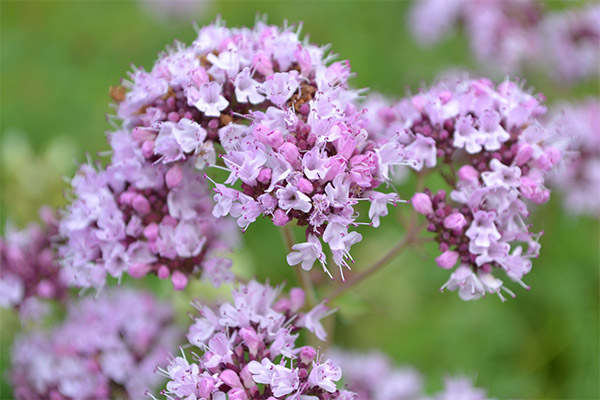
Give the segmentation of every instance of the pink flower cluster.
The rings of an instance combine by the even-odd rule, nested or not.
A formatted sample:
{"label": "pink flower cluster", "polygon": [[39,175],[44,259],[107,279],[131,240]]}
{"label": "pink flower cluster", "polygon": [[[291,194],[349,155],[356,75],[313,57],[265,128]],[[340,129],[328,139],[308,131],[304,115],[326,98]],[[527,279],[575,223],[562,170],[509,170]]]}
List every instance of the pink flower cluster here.
{"label": "pink flower cluster", "polygon": [[169,380],[162,394],[171,399],[243,400],[274,399],[298,400],[303,399],[327,400],[332,399],[355,399],[354,394],[337,388],[337,383],[342,377],[342,370],[312,347],[296,347],[298,332],[303,328],[316,334],[319,339],[325,340],[326,334],[319,320],[332,312],[323,303],[306,313],[299,312],[304,304],[304,292],[297,288],[290,289],[289,297],[280,297],[281,288],[275,288],[252,281],[233,290],[233,303],[222,303],[216,312],[206,306],[196,305],[201,314],[190,327],[187,337],[190,344],[200,352],[191,363],[182,351],[182,357],[175,357],[162,372]]}
{"label": "pink flower cluster", "polygon": [[423,378],[419,372],[409,367],[398,368],[394,366],[389,358],[383,354],[376,351],[372,351],[364,354],[338,349],[331,351],[332,359],[339,364],[343,371],[349,389],[355,392],[360,400],[411,400],[415,399],[426,400],[487,400],[486,391],[478,388],[473,387],[471,380],[465,377],[450,377],[445,379],[443,390],[433,396],[426,395],[423,391]]}
{"label": "pink flower cluster", "polygon": [[503,72],[513,72],[521,70],[527,64],[546,70],[550,76],[562,81],[566,80],[571,82],[597,77],[600,61],[600,28],[597,23],[600,17],[600,8],[597,4],[575,9],[553,12],[545,11],[543,2],[536,0],[418,0],[410,15],[410,24],[415,37],[421,44],[429,44],[439,41],[455,24],[462,23],[469,40],[473,52],[479,61]]}
{"label": "pink flower cluster", "polygon": [[62,301],[66,299],[67,293],[67,275],[61,271],[55,257],[53,246],[58,231],[57,227],[58,223],[54,212],[47,208],[41,208],[40,213],[42,224],[32,223],[22,230],[18,230],[9,224],[6,228],[5,238],[0,239],[0,307],[7,308],[16,307],[21,312],[25,312],[32,307],[37,308],[36,303],[38,299],[56,299]]}
{"label": "pink flower cluster", "polygon": [[540,99],[524,91],[514,82],[507,80],[496,86],[486,79],[467,79],[455,81],[442,81],[430,89],[389,107],[385,107],[378,113],[388,119],[383,133],[388,135],[389,141],[380,148],[390,160],[405,160],[412,169],[418,170],[438,168],[450,187],[449,197],[447,191],[416,193],[412,199],[414,209],[427,217],[429,231],[434,233],[442,253],[436,260],[440,267],[448,269],[460,264],[442,289],[458,290],[461,298],[467,300],[479,298],[487,293],[500,293],[501,289],[514,296],[491,272],[495,269],[503,269],[509,278],[526,287],[521,278],[531,270],[531,258],[537,257],[539,251],[538,234],[531,233],[525,219],[528,215],[526,201],[541,205],[548,200],[550,192],[545,185],[545,177],[562,158],[562,144],[556,129],[542,124],[539,119],[547,111]]}
{"label": "pink flower cluster", "polygon": [[117,114],[148,160],[168,165],[165,171],[167,182],[181,163],[191,159],[199,169],[208,164],[217,168],[215,143],[222,145],[224,166],[217,166],[231,172],[225,185],[232,185],[241,180],[241,191],[216,183],[214,217],[233,216],[244,230],[261,215],[270,217],[275,225],[282,226],[293,220],[307,227],[307,242],[296,245],[288,260],[291,265],[300,264],[308,271],[317,259],[329,275],[320,238],[331,248],[335,265],[346,268],[350,247],[362,239],[360,234],[348,231],[357,218],[353,207],[360,199],[372,202],[369,216],[373,226],[378,227],[380,217],[387,214],[387,204],[398,201],[396,194],[384,194],[373,191],[386,177],[380,169],[377,154],[364,128],[365,121],[354,104],[360,92],[348,89],[347,81],[351,74],[348,62],[331,62],[333,55],[326,55],[326,49],[300,40],[299,32],[259,23],[253,28],[226,28],[219,22],[199,29],[197,40],[187,47],[179,43],[162,55],[149,73],[140,69],[131,74],[131,81],[112,91],[118,105]]}
{"label": "pink flower cluster", "polygon": [[589,215],[596,217],[600,216],[600,101],[592,97],[578,104],[568,105],[564,104],[557,108],[554,113],[564,126],[565,134],[571,138],[565,163],[558,169],[558,173],[552,177],[552,183],[554,187],[561,191],[564,199],[565,208],[569,213]]}
{"label": "pink flower cluster", "polygon": [[64,322],[50,332],[36,332],[17,337],[12,350],[12,367],[10,376],[17,399],[36,399],[47,398],[57,400],[69,399],[142,398],[147,390],[155,387],[161,380],[153,371],[157,365],[164,365],[170,351],[174,349],[180,334],[171,324],[172,310],[166,305],[158,302],[148,293],[135,292],[121,288],[117,291],[109,291],[99,299],[87,298],[76,304],[71,304]]}
{"label": "pink flower cluster", "polygon": [[162,279],[170,278],[176,290],[181,290],[186,286],[189,275],[200,272],[216,286],[233,280],[233,275],[230,271],[231,261],[223,257],[235,244],[235,226],[227,220],[219,221],[210,214],[213,206],[207,181],[188,163],[178,164],[169,171],[176,171],[176,186],[165,165],[152,163],[144,157],[132,137],[125,130],[111,133],[110,140],[113,151],[112,162],[104,169],[97,169],[90,165],[83,165],[72,181],[74,199],[67,209],[60,222],[60,234],[65,240],[60,249],[63,264],[77,286],[101,288],[105,283],[106,274],[119,279],[124,272],[138,279],[152,272]]}

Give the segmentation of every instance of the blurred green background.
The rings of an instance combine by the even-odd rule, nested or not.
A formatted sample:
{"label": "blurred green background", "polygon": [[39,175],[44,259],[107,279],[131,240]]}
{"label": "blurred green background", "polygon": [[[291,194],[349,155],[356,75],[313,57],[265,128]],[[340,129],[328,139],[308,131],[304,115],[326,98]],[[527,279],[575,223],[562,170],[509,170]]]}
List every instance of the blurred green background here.
{"label": "blurred green background", "polygon": [[[440,73],[452,67],[476,68],[464,36],[458,31],[428,50],[417,47],[408,33],[406,16],[410,2],[211,2],[186,18],[159,18],[140,1],[75,2],[0,2],[1,56],[1,100],[0,133],[1,137],[0,220],[3,226],[7,219],[20,226],[37,217],[37,209],[41,204],[64,205],[63,192],[67,187],[62,176],[71,176],[77,163],[108,149],[103,133],[110,128],[103,115],[110,113],[108,88],[124,76],[132,63],[149,68],[159,51],[176,38],[190,43],[195,34],[190,21],[205,24],[221,14],[229,25],[252,25],[257,14],[268,14],[270,23],[304,22],[304,30],[316,44],[332,43],[332,50],[351,61],[355,85],[393,96],[403,96],[408,89],[414,91]],[[599,227],[597,219],[567,216],[561,208],[560,195],[555,195],[548,205],[533,212],[534,230],[544,230],[542,254],[525,280],[533,289],[529,292],[513,287],[519,298],[502,303],[495,296],[475,302],[462,302],[454,292],[440,294],[437,289],[447,280],[448,272],[435,267],[432,247],[404,253],[383,271],[340,300],[336,317],[335,343],[358,349],[379,349],[389,354],[398,364],[412,364],[426,375],[429,392],[440,388],[444,374],[467,374],[496,398],[599,399]],[[258,221],[246,232],[242,249],[234,256],[242,273],[275,283],[295,280],[285,261],[283,243],[277,230],[267,221]],[[376,229],[361,229],[365,239],[352,249],[358,271],[396,242],[403,231],[391,215]],[[547,95],[549,103],[600,94],[597,80],[571,89],[556,86],[535,71],[526,71],[522,76],[539,91]],[[0,312],[0,369],[5,370],[9,361],[9,346],[20,325],[11,312]],[[207,287],[198,284],[175,298],[185,312],[190,296],[202,296]],[[10,387],[3,381],[0,387],[0,399],[11,398]],[[550,2],[547,7],[580,6],[575,2]],[[148,284],[164,293],[171,293],[165,285],[153,281]],[[399,191],[410,196],[410,183]]]}

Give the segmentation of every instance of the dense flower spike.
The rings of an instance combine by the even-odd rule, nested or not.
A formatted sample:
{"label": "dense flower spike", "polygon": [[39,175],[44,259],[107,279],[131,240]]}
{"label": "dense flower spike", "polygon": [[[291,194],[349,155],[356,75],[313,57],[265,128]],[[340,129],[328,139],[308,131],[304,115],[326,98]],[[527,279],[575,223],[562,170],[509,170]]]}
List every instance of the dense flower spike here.
{"label": "dense flower spike", "polygon": [[600,64],[600,29],[597,23],[600,17],[600,6],[593,4],[577,9],[568,9],[556,12],[547,12],[543,3],[537,0],[418,0],[412,11],[410,20],[413,33],[416,39],[423,44],[430,44],[437,41],[454,26],[459,22],[463,25],[474,55],[483,63],[503,73],[520,71],[525,64],[532,65],[547,71],[548,75],[564,83],[597,77]]}
{"label": "dense flower spike", "polygon": [[554,113],[565,127],[565,134],[571,138],[565,164],[560,166],[558,173],[552,177],[552,185],[561,191],[564,199],[565,209],[571,214],[586,214],[596,217],[600,216],[600,100],[591,98],[579,104],[568,105],[564,104],[557,108]]}
{"label": "dense flower spike", "polygon": [[405,160],[415,170],[439,168],[451,190],[450,196],[443,190],[434,193],[428,189],[423,193],[416,193],[412,200],[414,209],[428,218],[428,231],[435,233],[442,254],[435,260],[441,268],[452,269],[458,262],[459,266],[442,289],[458,290],[461,298],[467,300],[479,298],[487,293],[497,293],[502,298],[501,289],[514,296],[491,272],[495,269],[503,269],[509,278],[526,287],[521,278],[531,270],[531,258],[537,257],[539,251],[538,234],[531,233],[525,221],[528,212],[525,200],[540,205],[548,200],[550,192],[545,186],[545,177],[560,160],[562,144],[555,129],[541,124],[538,120],[546,111],[539,98],[524,91],[514,82],[507,80],[497,86],[484,79],[443,80],[430,89],[400,102],[391,109],[390,116],[385,132],[392,135],[383,147],[391,155],[387,158],[392,164],[398,160]]}
{"label": "dense flower spike", "polygon": [[206,306],[196,305],[201,314],[190,328],[187,337],[189,342],[198,353],[191,362],[183,352],[181,357],[174,358],[163,372],[169,380],[163,393],[169,399],[243,400],[276,399],[302,400],[355,399],[353,393],[337,389],[336,385],[342,376],[342,370],[312,347],[296,347],[296,339],[301,328],[305,328],[324,340],[326,336],[319,319],[332,312],[322,304],[305,314],[299,312],[304,303],[304,292],[297,288],[292,288],[288,297],[280,297],[281,287],[275,288],[252,281],[233,290],[233,303],[222,303],[217,312]]}
{"label": "dense flower spike", "polygon": [[86,298],[75,304],[71,304],[64,322],[51,332],[26,334],[17,338],[12,350],[12,367],[10,374],[16,399],[35,399],[46,398],[59,400],[74,399],[126,398],[137,399],[144,397],[146,391],[155,387],[161,380],[153,371],[157,365],[164,365],[166,357],[175,348],[180,332],[171,325],[172,310],[166,305],[158,302],[149,294],[122,289],[106,292],[98,299]]}
{"label": "dense flower spike", "polygon": [[118,278],[126,272],[135,278],[140,278],[151,272],[156,274],[162,279],[170,278],[176,290],[184,289],[189,275],[201,271],[216,287],[224,281],[232,281],[231,260],[221,257],[235,245],[236,233],[235,225],[229,220],[218,220],[211,215],[213,205],[206,179],[195,171],[191,162],[181,163],[170,169],[162,164],[153,164],[144,158],[131,136],[126,131],[119,131],[112,134],[110,138],[114,152],[111,164],[104,170],[98,170],[90,165],[83,165],[72,182],[75,199],[68,208],[60,224],[60,233],[65,239],[65,244],[60,249],[64,264],[78,287],[103,287],[107,274]]}
{"label": "dense flower spike", "polygon": [[433,396],[428,396],[423,393],[423,377],[415,370],[409,367],[395,368],[390,359],[384,354],[374,351],[364,354],[338,349],[331,352],[332,359],[340,365],[344,372],[344,379],[349,389],[355,392],[360,400],[411,400],[415,399],[448,400],[483,400],[487,399],[485,390],[473,387],[470,379],[465,377],[445,378],[443,391]]}
{"label": "dense flower spike", "polygon": [[53,242],[56,238],[58,222],[53,211],[48,208],[41,208],[40,214],[43,224],[32,223],[24,229],[19,231],[10,225],[6,227],[5,238],[0,239],[0,306],[5,308],[14,307],[19,309],[23,316],[38,309],[39,299],[56,299],[62,301],[66,299],[67,293],[67,275],[60,269],[53,250]]}

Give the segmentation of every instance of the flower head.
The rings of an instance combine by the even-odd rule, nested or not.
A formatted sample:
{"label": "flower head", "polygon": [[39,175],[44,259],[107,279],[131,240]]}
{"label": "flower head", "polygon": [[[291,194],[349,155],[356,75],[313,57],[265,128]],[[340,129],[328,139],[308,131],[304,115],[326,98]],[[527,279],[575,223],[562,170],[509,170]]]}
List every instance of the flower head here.
{"label": "flower head", "polygon": [[552,176],[551,182],[554,188],[558,189],[562,194],[566,211],[574,215],[582,214],[596,217],[600,216],[600,101],[591,98],[581,103],[569,105],[565,104],[557,108],[554,113],[564,127],[565,134],[569,136],[570,141],[565,158],[565,163],[558,168],[558,173]]}
{"label": "flower head", "polygon": [[[299,31],[258,23],[252,28],[226,28],[221,20],[200,29],[191,47],[179,43],[162,55],[149,72],[139,69],[130,74],[131,81],[115,89],[118,116],[148,161],[171,165],[193,160],[198,167],[216,166],[215,142],[225,150],[222,160],[230,174],[224,184],[231,185],[241,181],[242,191],[233,190],[220,184],[215,185],[215,216],[232,215],[244,231],[260,216],[268,216],[278,227],[293,221],[307,227],[307,236],[325,241],[335,252],[334,261],[340,268],[348,266],[350,246],[361,240],[359,235],[348,236],[348,229],[357,223],[353,206],[360,200],[378,201],[369,213],[373,226],[379,226],[380,217],[387,214],[386,206],[400,200],[395,194],[380,196],[373,191],[387,178],[380,173],[378,158],[364,128],[365,122],[355,104],[360,92],[347,88],[351,70],[347,62],[332,62],[325,49],[301,39]],[[312,261],[319,260],[326,271],[325,258],[316,256]],[[304,269],[310,268],[306,255],[302,260]],[[336,229],[328,229],[332,223]]]}
{"label": "flower head", "polygon": [[153,164],[143,157],[133,143],[133,139],[124,131],[112,133],[111,140],[114,150],[111,164],[105,170],[97,170],[90,165],[83,165],[72,181],[74,200],[67,209],[60,223],[60,233],[66,243],[59,248],[63,263],[78,286],[99,288],[103,286],[107,275],[118,278],[127,273],[135,278],[140,278],[149,273],[157,274],[162,280],[170,277],[176,290],[184,289],[189,275],[201,271],[216,287],[223,281],[231,281],[233,277],[229,269],[232,262],[222,257],[235,243],[235,230],[228,220],[219,221],[210,214],[213,205],[206,179],[195,171],[190,162],[182,163],[170,167],[157,163]]}
{"label": "flower head", "polygon": [[0,239],[0,290],[0,307],[14,307],[19,309],[23,316],[36,307],[36,302],[41,299],[55,299],[61,301],[67,300],[67,276],[59,267],[53,246],[58,232],[58,221],[53,211],[47,208],[41,208],[40,213],[42,224],[32,223],[24,229],[19,231],[11,225],[7,225],[5,238]]}
{"label": "flower head", "polygon": [[205,399],[320,399],[354,399],[353,394],[335,387],[341,378],[341,369],[318,353],[313,347],[297,347],[298,332],[303,328],[313,332],[323,341],[322,328],[318,320],[328,310],[323,304],[306,314],[299,312],[304,302],[304,293],[299,289],[291,289],[289,298],[280,296],[281,289],[251,281],[233,290],[233,302],[221,304],[216,312],[209,307],[196,304],[201,313],[189,330],[187,337],[196,352],[192,361],[185,356],[174,358],[163,372],[169,380],[163,393],[170,399],[200,398]]}
{"label": "flower head", "polygon": [[[504,270],[509,278],[526,287],[521,278],[531,270],[531,259],[537,257],[539,250],[539,235],[529,231],[527,203],[543,204],[548,200],[550,192],[546,185],[545,177],[558,163],[564,151],[564,143],[554,126],[543,124],[540,120],[546,110],[539,98],[524,91],[514,82],[507,80],[497,86],[484,79],[443,80],[433,87],[393,106],[394,112],[380,122],[378,139],[381,149],[394,143],[394,152],[390,151],[384,161],[391,166],[403,161],[415,170],[440,168],[450,189],[450,195],[444,189],[435,193],[428,189],[413,196],[412,201],[415,211],[426,216],[428,223],[427,229],[435,235],[442,254],[435,259],[440,267],[447,269],[460,265],[444,288],[460,291],[462,299],[476,299],[487,293],[500,293],[501,289],[514,296],[500,281],[491,275],[494,270]],[[385,114],[390,107],[386,105],[381,115]]]}
{"label": "flower head", "polygon": [[179,336],[178,330],[171,325],[172,310],[166,305],[156,301],[150,294],[120,289],[104,293],[99,299],[86,298],[75,304],[71,304],[64,322],[51,331],[26,334],[17,338],[12,350],[12,367],[10,373],[16,398],[89,399],[121,397],[125,391],[129,398],[142,398],[147,390],[154,388],[161,381],[153,372],[157,365],[164,365],[165,359],[174,348]]}

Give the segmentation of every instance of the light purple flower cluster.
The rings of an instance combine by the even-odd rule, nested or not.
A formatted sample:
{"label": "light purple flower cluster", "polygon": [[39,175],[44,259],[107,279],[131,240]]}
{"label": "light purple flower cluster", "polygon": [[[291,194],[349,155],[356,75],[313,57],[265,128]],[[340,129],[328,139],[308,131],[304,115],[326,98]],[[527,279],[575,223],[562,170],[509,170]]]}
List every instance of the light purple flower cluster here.
{"label": "light purple flower cluster", "polygon": [[[140,278],[151,272],[163,280],[170,277],[176,291],[186,287],[189,275],[201,271],[216,287],[224,281],[233,281],[233,275],[230,271],[231,260],[221,257],[235,244],[236,232],[235,225],[229,220],[218,220],[211,215],[213,205],[206,179],[189,163],[181,163],[170,169],[162,164],[153,164],[143,156],[132,137],[125,130],[111,133],[110,140],[113,153],[111,164],[105,169],[97,169],[90,165],[83,165],[72,181],[74,199],[67,209],[60,223],[60,233],[66,243],[59,249],[64,265],[78,286],[101,288],[105,283],[106,275],[119,278],[126,272],[135,278]],[[176,170],[176,186],[168,177]]]}
{"label": "light purple flower cluster", "polygon": [[199,29],[197,39],[189,46],[178,43],[159,58],[149,73],[139,68],[130,75],[132,81],[113,89],[112,94],[118,105],[117,114],[147,159],[154,163],[164,164],[167,184],[180,163],[190,160],[199,168],[216,165],[216,143],[226,151],[222,158],[230,175],[225,184],[232,185],[241,180],[241,191],[216,183],[214,217],[233,216],[244,230],[261,215],[271,217],[275,225],[282,226],[293,220],[307,227],[307,242],[296,245],[287,260],[291,265],[300,264],[308,271],[317,259],[328,273],[320,238],[331,247],[335,264],[347,267],[350,247],[362,239],[360,234],[347,231],[357,218],[353,206],[360,200],[369,200],[372,204],[369,214],[373,226],[378,226],[380,217],[387,214],[387,204],[398,201],[396,194],[384,194],[372,191],[387,177],[381,173],[377,155],[363,128],[365,121],[353,102],[360,92],[348,89],[347,81],[351,74],[348,62],[331,62],[333,55],[326,55],[326,49],[301,40],[298,32],[258,22],[254,28],[227,28],[219,22]]}
{"label": "light purple flower cluster", "polygon": [[86,298],[75,304],[71,304],[64,322],[50,332],[26,334],[17,338],[12,350],[12,367],[10,374],[16,399],[89,399],[142,398],[147,390],[154,388],[162,381],[153,371],[157,365],[164,365],[170,351],[174,349],[181,333],[171,325],[172,310],[165,304],[159,303],[151,294],[122,289],[109,291],[98,299]]}
{"label": "light purple flower cluster", "polygon": [[344,370],[344,381],[350,390],[356,393],[359,400],[406,400],[422,398],[423,394],[423,378],[419,372],[410,367],[399,368],[394,366],[388,356],[376,351],[371,351],[365,354],[339,349],[330,350],[330,357]]}
{"label": "light purple flower cluster", "polygon": [[443,390],[431,397],[423,393],[423,378],[419,372],[410,367],[395,367],[387,356],[377,351],[372,351],[364,354],[340,349],[335,349],[331,354],[332,359],[340,365],[344,372],[344,377],[349,389],[355,392],[360,400],[423,400],[427,399],[434,400],[487,400],[486,390],[473,387],[471,380],[465,377],[450,377],[445,379]]}
{"label": "light purple flower cluster", "polygon": [[557,174],[551,177],[553,186],[561,191],[564,199],[565,209],[571,214],[586,214],[596,217],[600,216],[600,101],[594,98],[590,98],[578,104],[569,105],[563,104],[555,110],[555,114],[565,127],[565,134],[571,138],[565,164],[560,167]]}
{"label": "light purple flower cluster", "polygon": [[452,28],[460,22],[463,26],[469,39],[472,51],[478,60],[504,72],[518,71],[524,63],[535,60],[539,55],[543,43],[538,27],[543,15],[541,2],[534,0],[422,0],[416,2],[410,16],[410,25],[416,40],[423,44],[430,44],[438,41]]}
{"label": "light purple flower cluster", "polygon": [[546,57],[545,64],[554,78],[560,83],[579,81],[591,78],[598,78],[600,71],[600,16],[600,3],[592,2],[586,6],[579,9],[568,9],[564,11],[552,13],[543,21],[541,30],[545,41],[544,53]]}
{"label": "light purple flower cluster", "polygon": [[507,80],[496,86],[486,79],[467,79],[455,81],[442,81],[430,89],[398,103],[383,112],[389,114],[387,132],[391,138],[380,148],[390,160],[404,160],[415,170],[438,168],[451,188],[450,197],[445,191],[417,193],[412,198],[413,208],[428,218],[428,230],[436,234],[436,240],[442,253],[436,260],[440,268],[451,269],[459,262],[459,266],[442,289],[458,290],[464,300],[477,299],[488,293],[497,293],[502,298],[501,289],[514,296],[491,272],[495,269],[503,269],[509,278],[526,287],[521,278],[531,270],[531,258],[537,257],[539,251],[538,234],[531,233],[525,219],[528,214],[525,200],[538,204],[546,203],[551,192],[545,186],[545,177],[559,161],[562,154],[560,141],[556,129],[541,124],[538,120],[546,111],[539,98],[524,91],[514,82]]}
{"label": "light purple flower cluster", "polygon": [[182,357],[174,358],[163,372],[169,379],[165,390],[160,393],[171,399],[241,400],[276,399],[301,400],[355,399],[354,394],[337,388],[336,384],[342,377],[342,370],[312,347],[295,347],[299,332],[302,327],[316,334],[319,339],[325,340],[326,334],[319,320],[332,312],[323,303],[306,313],[299,312],[304,304],[304,292],[297,288],[291,289],[289,297],[280,297],[281,287],[275,288],[252,281],[233,290],[233,303],[222,303],[217,312],[206,306],[196,305],[201,314],[190,328],[187,336],[189,343],[201,352],[190,362],[182,351]]}
{"label": "light purple flower cluster", "polygon": [[53,247],[58,230],[58,223],[54,212],[48,208],[41,208],[40,213],[42,224],[32,223],[22,230],[18,230],[9,224],[6,228],[5,237],[0,240],[0,307],[7,308],[17,308],[21,312],[25,312],[32,307],[37,308],[36,304],[38,299],[55,299],[61,301],[65,300],[67,295],[67,276],[59,267]]}
{"label": "light purple flower cluster", "polygon": [[502,72],[513,72],[520,71],[524,65],[535,65],[539,68],[547,71],[550,76],[562,82],[566,80],[570,82],[597,77],[600,64],[600,28],[597,23],[600,17],[600,7],[596,4],[591,4],[585,7],[554,12],[546,11],[542,2],[535,0],[423,0],[417,1],[410,16],[411,28],[416,39],[423,44],[430,44],[438,41],[454,26],[460,22],[464,27],[474,54],[483,63]]}

